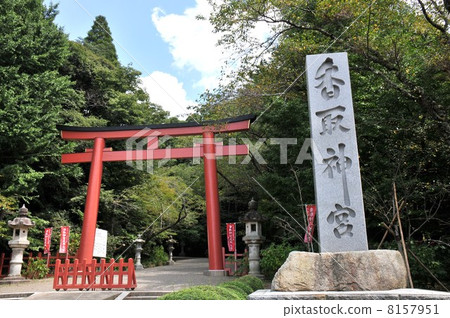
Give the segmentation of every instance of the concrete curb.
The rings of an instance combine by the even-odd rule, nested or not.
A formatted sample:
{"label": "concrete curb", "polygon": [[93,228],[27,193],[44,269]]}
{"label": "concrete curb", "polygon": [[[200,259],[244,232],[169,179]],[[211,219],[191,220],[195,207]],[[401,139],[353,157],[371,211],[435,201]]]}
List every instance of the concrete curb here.
{"label": "concrete curb", "polygon": [[382,291],[312,291],[290,292],[280,292],[267,289],[265,290],[259,290],[247,296],[249,300],[450,300],[450,293],[431,290],[413,289],[401,289]]}

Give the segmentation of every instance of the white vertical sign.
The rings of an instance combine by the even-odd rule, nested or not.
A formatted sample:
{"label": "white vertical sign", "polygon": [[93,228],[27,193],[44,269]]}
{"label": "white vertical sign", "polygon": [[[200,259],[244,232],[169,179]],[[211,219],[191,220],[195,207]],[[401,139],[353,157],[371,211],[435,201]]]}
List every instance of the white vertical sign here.
{"label": "white vertical sign", "polygon": [[331,54],[310,55],[306,57],[308,97],[311,131],[311,137],[315,146],[313,150],[314,160],[313,159],[317,215],[318,233],[321,252],[363,251],[368,249],[358,154],[354,116],[348,62],[347,53],[333,53]]}
{"label": "white vertical sign", "polygon": [[100,257],[104,258],[106,257],[107,245],[107,239],[108,233],[106,230],[98,229],[97,227],[94,243],[93,257]]}

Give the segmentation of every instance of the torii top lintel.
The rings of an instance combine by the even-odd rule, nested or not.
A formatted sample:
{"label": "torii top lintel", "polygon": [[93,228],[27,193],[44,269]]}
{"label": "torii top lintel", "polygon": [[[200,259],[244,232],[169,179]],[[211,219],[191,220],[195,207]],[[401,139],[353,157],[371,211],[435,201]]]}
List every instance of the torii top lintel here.
{"label": "torii top lintel", "polygon": [[160,124],[153,124],[137,126],[100,127],[84,127],[64,126],[58,125],[57,127],[61,132],[61,138],[68,140],[92,140],[99,137],[106,139],[124,139],[136,137],[159,136],[177,136],[200,135],[207,131],[211,131],[215,133],[232,132],[247,130],[250,128],[250,124],[255,120],[256,115],[246,115],[238,117],[228,118],[214,121],[178,123]]}
{"label": "torii top lintel", "polygon": [[[147,149],[141,149],[122,151],[114,151],[110,148],[101,148],[102,156],[101,157],[103,162],[171,159],[196,158],[203,157],[204,153],[203,144],[198,147],[166,149],[159,149],[158,141],[159,137],[168,136],[179,136],[200,135],[211,134],[211,136],[205,139],[203,143],[215,142],[210,137],[216,133],[244,131],[249,129],[251,122],[255,119],[255,115],[246,115],[238,117],[224,119],[216,121],[177,123],[136,126],[102,127],[83,127],[57,126],[61,131],[61,138],[71,140],[124,139],[147,138],[148,142]],[[247,145],[218,145],[215,147],[215,153],[222,156],[247,155],[249,150]],[[62,158],[61,162],[65,164],[91,162],[93,158],[93,149],[86,149],[86,152],[80,153],[62,154]]]}

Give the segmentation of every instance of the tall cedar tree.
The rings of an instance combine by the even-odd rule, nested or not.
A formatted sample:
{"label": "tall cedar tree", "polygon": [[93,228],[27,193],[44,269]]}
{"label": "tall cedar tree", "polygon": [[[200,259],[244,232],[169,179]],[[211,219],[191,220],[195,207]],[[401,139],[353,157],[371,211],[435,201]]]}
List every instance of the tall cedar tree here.
{"label": "tall cedar tree", "polygon": [[108,24],[107,20],[104,16],[99,15],[95,19],[94,23],[86,38],[84,40],[84,44],[89,48],[95,53],[100,56],[104,57],[115,64],[118,63],[118,59],[115,47],[113,43],[113,39],[111,35],[111,31]]}

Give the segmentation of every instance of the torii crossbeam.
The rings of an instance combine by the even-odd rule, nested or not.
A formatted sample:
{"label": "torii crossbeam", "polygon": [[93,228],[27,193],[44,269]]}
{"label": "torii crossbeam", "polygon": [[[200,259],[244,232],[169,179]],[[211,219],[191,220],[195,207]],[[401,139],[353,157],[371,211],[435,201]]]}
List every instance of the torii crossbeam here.
{"label": "torii crossbeam", "polygon": [[[220,216],[217,177],[216,159],[217,155],[224,156],[245,155],[249,153],[247,145],[233,145],[225,146],[215,143],[215,133],[227,133],[248,130],[255,117],[253,114],[238,117],[198,123],[196,122],[134,126],[106,127],[88,127],[56,126],[61,132],[61,138],[68,140],[93,140],[94,144],[92,149],[88,149],[83,153],[62,154],[62,164],[91,162],[82,230],[78,259],[90,261],[93,257],[94,242],[103,168],[103,162],[171,159],[190,158],[204,158],[205,195],[206,199],[207,225],[209,264],[209,275],[221,275],[225,274],[222,256],[222,246],[220,226]],[[159,137],[194,136],[203,135],[202,143],[199,147],[164,149],[159,148]],[[110,148],[105,148],[106,140],[126,139],[131,140],[138,139],[147,138],[146,149],[114,151]]]}

